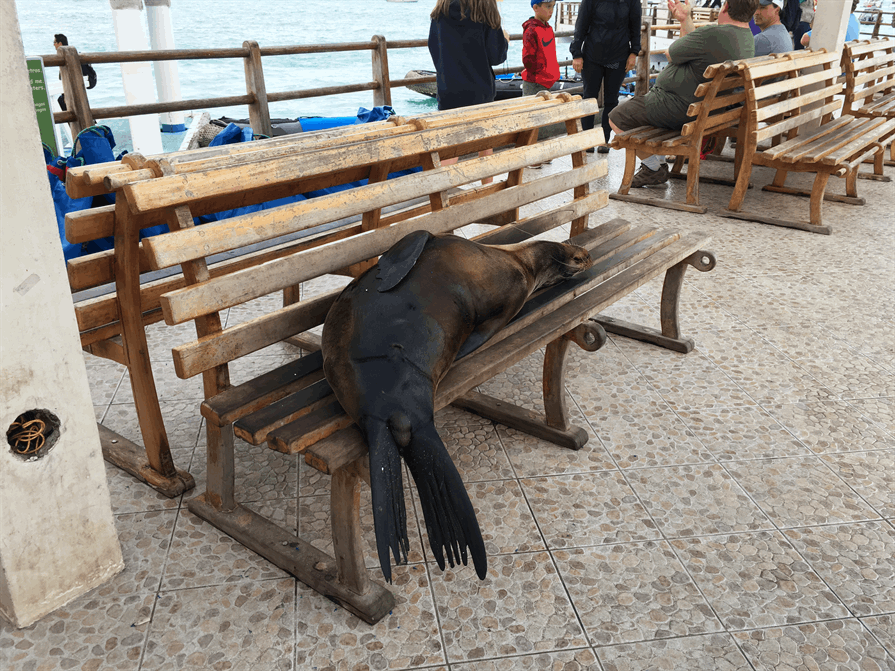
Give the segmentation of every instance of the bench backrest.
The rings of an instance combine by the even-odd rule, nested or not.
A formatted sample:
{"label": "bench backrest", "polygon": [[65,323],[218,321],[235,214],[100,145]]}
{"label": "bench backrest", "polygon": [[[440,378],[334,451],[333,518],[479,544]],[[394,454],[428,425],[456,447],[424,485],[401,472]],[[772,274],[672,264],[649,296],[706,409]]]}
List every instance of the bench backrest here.
{"label": "bench backrest", "polygon": [[840,80],[839,54],[820,51],[801,50],[782,54],[775,54],[763,60],[753,59],[730,62],[721,66],[742,71],[745,87],[744,128],[741,132],[748,146],[753,148],[762,142],[771,139],[775,142],[797,136],[801,127],[814,120],[824,124],[841,108],[841,100],[835,97],[843,92]]}
{"label": "bench backrest", "polygon": [[[547,95],[510,108],[501,105],[476,107],[472,121],[441,126],[440,116],[421,118],[414,132],[304,152],[299,156],[213,167],[205,171],[177,174],[161,160],[158,165],[167,174],[122,186],[116,211],[133,238],[133,231],[162,214],[173,230],[142,241],[143,263],[154,270],[180,265],[185,273],[181,288],[172,287],[159,300],[166,322],[173,325],[195,319],[200,338],[174,349],[175,370],[183,378],[206,372],[206,395],[220,390],[210,389],[207,380],[230,361],[321,324],[337,291],[289,306],[225,330],[221,328],[220,311],[327,274],[346,274],[346,268],[364,269],[408,232],[424,229],[436,234],[448,232],[470,223],[516,221],[520,206],[573,189],[573,201],[519,223],[529,236],[572,221],[580,233],[589,213],[605,204],[605,194],[588,194],[588,183],[605,173],[605,163],[587,163],[583,150],[595,144],[598,131],[580,132],[580,118],[596,111],[595,101]],[[305,189],[303,185],[337,166],[350,173],[354,166],[365,166],[373,177],[367,185],[196,227],[192,227],[192,209],[220,199],[228,201]],[[264,263],[238,268],[207,268],[207,257],[257,244],[273,243],[303,231],[317,231],[312,243],[288,244]],[[522,184],[522,170],[528,165],[572,154],[574,170]],[[507,145],[515,148],[448,166],[440,166],[440,159]],[[563,122],[568,133],[536,144],[539,127]],[[383,177],[396,166],[404,168],[420,165],[427,169],[383,182]],[[488,186],[476,187],[476,181],[504,173],[509,176]],[[383,208],[403,208],[384,216]],[[360,223],[344,223],[352,217],[361,217]],[[423,200],[424,205],[405,205]]]}
{"label": "bench backrest", "polygon": [[845,43],[841,62],[846,78],[843,114],[862,115],[872,115],[871,111],[866,109],[876,97],[895,92],[895,39],[877,39],[875,40],[858,40]]}
{"label": "bench backrest", "polygon": [[[181,152],[147,159],[133,154],[118,162],[72,169],[66,182],[72,196],[123,191],[132,185],[140,187],[127,194],[128,206],[139,213],[139,227],[170,223],[173,208],[188,204],[192,217],[345,184],[363,179],[382,181],[389,172],[417,167],[432,168],[432,151],[442,159],[510,143],[523,144],[536,140],[538,127],[568,119],[568,111],[556,112],[568,100],[552,96],[548,99],[524,98],[466,110],[433,113],[417,119],[398,119],[247,143]],[[213,276],[260,264],[379,224],[390,224],[389,214],[380,223],[381,212],[355,215],[363,220],[353,225],[330,226],[328,232],[310,225],[282,234],[279,239],[239,236],[204,252]],[[119,296],[109,288],[98,296],[76,300],[76,312],[83,346],[101,341],[121,332]],[[120,248],[69,261],[68,268],[71,289],[75,294],[116,282],[116,254],[120,258],[123,239],[117,240]],[[71,242],[84,242],[116,234],[115,205],[78,212],[67,217],[67,236]],[[182,274],[175,269],[144,277],[140,290],[144,324],[162,320],[159,296],[187,283]],[[144,243],[133,239],[133,256],[140,274],[153,271],[144,251]],[[422,212],[445,204],[434,197],[419,206]]]}

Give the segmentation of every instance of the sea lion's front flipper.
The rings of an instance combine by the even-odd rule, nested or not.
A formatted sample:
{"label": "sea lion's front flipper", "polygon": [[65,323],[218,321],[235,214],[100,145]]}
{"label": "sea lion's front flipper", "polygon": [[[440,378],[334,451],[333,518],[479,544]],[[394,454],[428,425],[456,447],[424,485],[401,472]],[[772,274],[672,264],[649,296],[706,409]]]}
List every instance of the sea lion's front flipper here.
{"label": "sea lion's front flipper", "polygon": [[440,568],[444,570],[446,553],[449,566],[453,567],[455,562],[467,565],[467,546],[470,552],[478,577],[483,580],[487,574],[487,559],[484,544],[473,506],[458,472],[434,426],[430,425],[415,429],[409,447],[401,452],[415,481],[424,515],[430,547]]}
{"label": "sea lion's front flipper", "polygon": [[421,230],[410,233],[402,238],[385,253],[381,257],[378,262],[379,270],[377,277],[380,281],[378,292],[385,292],[397,286],[400,282],[411,270],[432,235],[427,231]]}
{"label": "sea lion's front flipper", "polygon": [[370,470],[370,480],[377,551],[382,572],[387,582],[391,583],[391,551],[397,564],[406,564],[409,545],[407,533],[401,460],[398,447],[388,426],[383,422],[372,420],[366,427],[365,432],[369,448]]}

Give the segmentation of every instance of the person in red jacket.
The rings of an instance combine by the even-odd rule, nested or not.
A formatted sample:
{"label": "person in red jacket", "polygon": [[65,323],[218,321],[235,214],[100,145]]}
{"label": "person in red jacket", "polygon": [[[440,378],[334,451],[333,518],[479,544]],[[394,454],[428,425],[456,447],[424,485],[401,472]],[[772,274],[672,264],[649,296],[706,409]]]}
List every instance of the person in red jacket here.
{"label": "person in red jacket", "polygon": [[523,83],[522,87],[523,95],[534,95],[543,90],[549,90],[560,76],[556,53],[554,32],[549,22],[554,10],[555,1],[542,2],[538,0],[531,0],[534,16],[524,22],[522,62],[525,68],[522,74]]}

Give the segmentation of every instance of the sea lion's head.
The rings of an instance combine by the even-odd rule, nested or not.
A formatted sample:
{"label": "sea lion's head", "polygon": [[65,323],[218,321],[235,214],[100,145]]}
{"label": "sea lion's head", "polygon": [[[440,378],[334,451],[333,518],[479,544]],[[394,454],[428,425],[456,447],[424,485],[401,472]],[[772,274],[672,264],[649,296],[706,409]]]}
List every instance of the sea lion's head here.
{"label": "sea lion's head", "polygon": [[584,270],[588,269],[592,264],[588,249],[572,244],[547,241],[526,242],[524,248],[527,253],[535,279],[535,285],[532,291],[554,284],[562,280],[567,279]]}

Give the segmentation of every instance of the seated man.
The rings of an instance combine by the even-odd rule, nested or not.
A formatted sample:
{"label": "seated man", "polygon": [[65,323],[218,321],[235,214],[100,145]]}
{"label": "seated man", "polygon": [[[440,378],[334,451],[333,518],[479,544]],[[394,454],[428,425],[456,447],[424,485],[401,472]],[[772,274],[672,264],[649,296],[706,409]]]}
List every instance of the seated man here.
{"label": "seated man", "polygon": [[[654,86],[646,95],[632,98],[615,108],[609,115],[610,126],[617,134],[641,126],[654,126],[677,130],[693,118],[686,116],[689,105],[697,100],[695,93],[697,87],[707,80],[702,76],[707,66],[731,60],[753,57],[755,44],[748,22],[755,13],[759,0],[726,0],[722,6],[717,25],[710,25],[694,30],[690,3],[668,0],[669,11],[681,24],[681,37],[673,42],[668,50],[669,64],[658,76]],[[653,155],[646,158],[643,154],[641,168],[634,176],[631,186],[638,187],[666,183],[669,172],[663,156]]]}
{"label": "seated man", "polygon": [[784,0],[760,0],[759,6],[754,15],[754,21],[762,32],[754,36],[756,57],[789,52],[793,50],[793,43],[790,35],[780,20],[780,14],[783,8]]}

